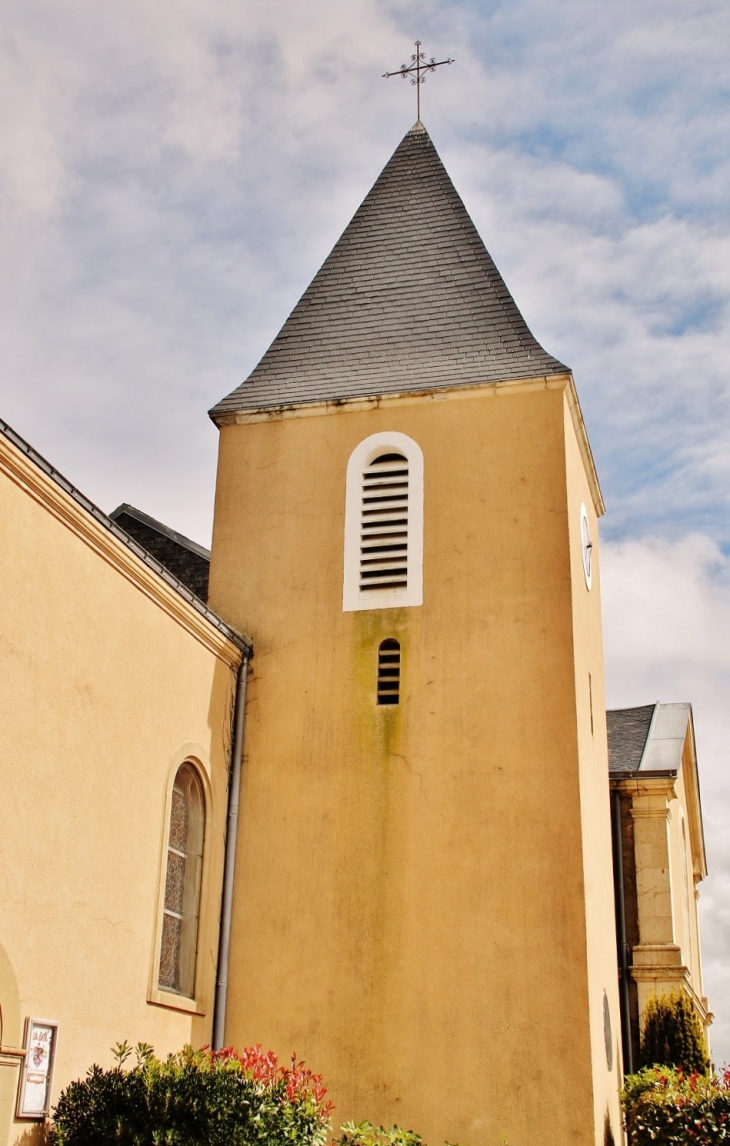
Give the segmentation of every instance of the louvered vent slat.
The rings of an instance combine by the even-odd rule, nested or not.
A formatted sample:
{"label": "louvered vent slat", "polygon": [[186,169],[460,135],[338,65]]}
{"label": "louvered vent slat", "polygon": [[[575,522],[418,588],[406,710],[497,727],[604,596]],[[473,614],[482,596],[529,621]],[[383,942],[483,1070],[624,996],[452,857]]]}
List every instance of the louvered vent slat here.
{"label": "louvered vent slat", "polygon": [[408,574],[408,519],[409,471],[407,458],[399,454],[389,453],[377,458],[363,471],[360,528],[359,587],[364,591],[382,589],[407,588]]}
{"label": "louvered vent slat", "polygon": [[378,705],[393,705],[399,703],[400,691],[400,668],[401,652],[399,642],[393,639],[386,639],[380,645],[378,651],[377,700]]}

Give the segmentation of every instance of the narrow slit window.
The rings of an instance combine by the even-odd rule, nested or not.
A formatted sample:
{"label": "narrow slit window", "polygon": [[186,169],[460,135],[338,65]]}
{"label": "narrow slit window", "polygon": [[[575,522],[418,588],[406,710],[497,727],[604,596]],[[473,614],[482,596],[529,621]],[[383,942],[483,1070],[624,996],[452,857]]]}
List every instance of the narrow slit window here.
{"label": "narrow slit window", "polygon": [[377,705],[395,705],[399,704],[400,694],[401,653],[399,642],[393,639],[386,639],[379,645],[378,654]]}
{"label": "narrow slit window", "polygon": [[166,877],[158,982],[161,988],[188,997],[194,997],[195,976],[200,906],[202,863],[205,822],[204,794],[200,778],[191,764],[185,763],[177,770],[172,793],[168,843]]}
{"label": "narrow slit window", "polygon": [[363,471],[360,534],[359,586],[362,592],[387,589],[408,589],[409,466],[407,458],[399,452],[385,452],[376,457]]}

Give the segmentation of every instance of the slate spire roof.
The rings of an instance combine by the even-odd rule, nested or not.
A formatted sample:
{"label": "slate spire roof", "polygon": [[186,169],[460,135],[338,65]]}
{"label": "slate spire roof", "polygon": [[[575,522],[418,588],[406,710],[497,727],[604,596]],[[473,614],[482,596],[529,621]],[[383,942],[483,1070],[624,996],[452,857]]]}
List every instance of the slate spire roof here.
{"label": "slate spire roof", "polygon": [[426,131],[419,120],[406,135],[266,353],[245,382],[210,411],[214,420],[242,411],[565,373],[569,369],[545,352],[532,335],[479,236]]}

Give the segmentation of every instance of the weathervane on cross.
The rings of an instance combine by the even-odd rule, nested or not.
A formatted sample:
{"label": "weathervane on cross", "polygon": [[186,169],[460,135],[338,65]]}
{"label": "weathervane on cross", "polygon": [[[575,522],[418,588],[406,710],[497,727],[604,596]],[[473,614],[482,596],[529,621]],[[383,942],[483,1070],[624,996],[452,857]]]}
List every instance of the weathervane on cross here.
{"label": "weathervane on cross", "polygon": [[420,122],[420,85],[426,82],[426,72],[434,72],[438,66],[455,62],[452,58],[438,61],[433,57],[427,62],[425,53],[421,51],[421,41],[415,41],[416,53],[411,55],[411,64],[402,64],[398,71],[384,73],[382,78],[389,78],[395,75],[399,75],[405,79],[410,76],[410,82],[417,87],[417,118]]}

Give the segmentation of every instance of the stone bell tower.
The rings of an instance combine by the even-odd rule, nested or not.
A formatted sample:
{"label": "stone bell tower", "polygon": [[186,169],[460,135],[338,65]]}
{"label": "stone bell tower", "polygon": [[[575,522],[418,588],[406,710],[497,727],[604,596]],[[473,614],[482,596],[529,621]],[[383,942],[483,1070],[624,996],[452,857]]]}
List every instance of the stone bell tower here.
{"label": "stone bell tower", "polygon": [[600,1144],[619,1139],[620,1048],[597,540],[602,500],[571,373],[537,344],[498,273],[421,122],[403,140],[251,377],[211,411],[221,433],[210,587],[211,607],[253,636],[256,652],[248,693],[226,1034],[234,1045],[263,1041],[285,1056],[295,1050],[326,1077],[339,1121],[351,1117],[415,1128],[433,1146],[446,1139],[467,1146]]}

